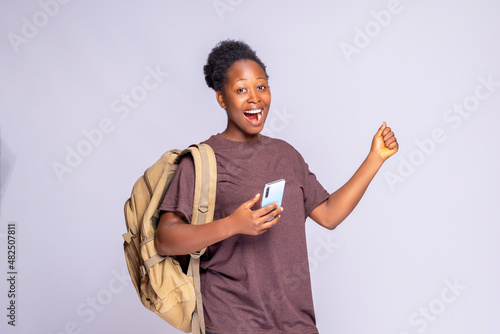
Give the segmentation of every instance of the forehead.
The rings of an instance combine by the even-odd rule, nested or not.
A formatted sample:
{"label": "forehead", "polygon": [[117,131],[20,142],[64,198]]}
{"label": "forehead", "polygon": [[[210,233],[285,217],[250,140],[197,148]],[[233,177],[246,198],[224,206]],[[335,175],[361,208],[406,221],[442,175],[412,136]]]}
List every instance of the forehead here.
{"label": "forehead", "polygon": [[233,83],[235,81],[242,79],[254,79],[260,77],[266,79],[266,74],[262,68],[259,64],[252,60],[239,60],[232,64],[230,68],[226,71],[227,78],[229,83]]}

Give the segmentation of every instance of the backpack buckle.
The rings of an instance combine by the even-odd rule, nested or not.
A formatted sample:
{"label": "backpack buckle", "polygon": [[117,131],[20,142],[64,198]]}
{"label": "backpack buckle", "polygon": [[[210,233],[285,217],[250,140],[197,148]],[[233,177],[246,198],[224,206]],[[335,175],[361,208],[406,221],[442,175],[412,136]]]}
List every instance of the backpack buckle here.
{"label": "backpack buckle", "polygon": [[130,243],[133,236],[130,232],[128,232],[123,234],[122,235],[122,236],[127,243]]}
{"label": "backpack buckle", "polygon": [[209,206],[208,202],[203,202],[199,204],[198,210],[203,213],[204,213],[208,212],[209,208]]}

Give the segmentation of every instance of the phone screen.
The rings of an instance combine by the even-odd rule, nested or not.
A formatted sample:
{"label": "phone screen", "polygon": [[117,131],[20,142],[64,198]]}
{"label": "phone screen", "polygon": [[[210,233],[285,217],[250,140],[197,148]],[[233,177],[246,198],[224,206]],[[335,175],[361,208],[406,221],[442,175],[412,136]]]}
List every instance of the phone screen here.
{"label": "phone screen", "polygon": [[266,206],[273,203],[278,203],[278,207],[280,207],[282,202],[283,192],[284,194],[285,180],[281,179],[266,184],[263,191],[262,196],[262,207]]}

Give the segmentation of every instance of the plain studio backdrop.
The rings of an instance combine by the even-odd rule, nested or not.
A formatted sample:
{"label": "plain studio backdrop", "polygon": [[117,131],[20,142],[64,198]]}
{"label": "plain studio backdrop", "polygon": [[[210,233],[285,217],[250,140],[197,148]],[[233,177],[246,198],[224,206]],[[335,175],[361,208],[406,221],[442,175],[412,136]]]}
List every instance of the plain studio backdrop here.
{"label": "plain studio backdrop", "polygon": [[[208,1],[70,1],[66,0],[0,1],[1,212],[0,243],[0,329],[1,333],[179,333],[141,305],[127,272],[122,248],[124,228],[123,206],[137,178],[168,149],[185,147],[224,130],[226,117],[204,80],[202,69],[208,54],[218,41],[229,38],[245,40],[267,65],[273,99],[264,134],[286,140],[299,150],[324,187],[332,193],[349,179],[368,153],[373,135],[384,120],[394,129],[401,150],[384,164],[355,211],[335,231],[327,231],[308,219],[306,224],[314,303],[320,333],[359,334],[473,333],[494,334],[500,330],[499,203],[500,46],[498,41],[500,3],[486,0],[280,1],[222,0]],[[7,252],[10,245],[15,246],[15,258]]]}

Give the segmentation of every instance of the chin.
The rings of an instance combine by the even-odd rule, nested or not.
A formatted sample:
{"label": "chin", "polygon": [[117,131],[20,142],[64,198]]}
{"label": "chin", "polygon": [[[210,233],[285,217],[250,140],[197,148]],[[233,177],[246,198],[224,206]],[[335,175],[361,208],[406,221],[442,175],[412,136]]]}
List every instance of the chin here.
{"label": "chin", "polygon": [[259,135],[262,131],[264,127],[262,126],[256,129],[252,129],[251,131],[247,132],[249,135],[254,136]]}

